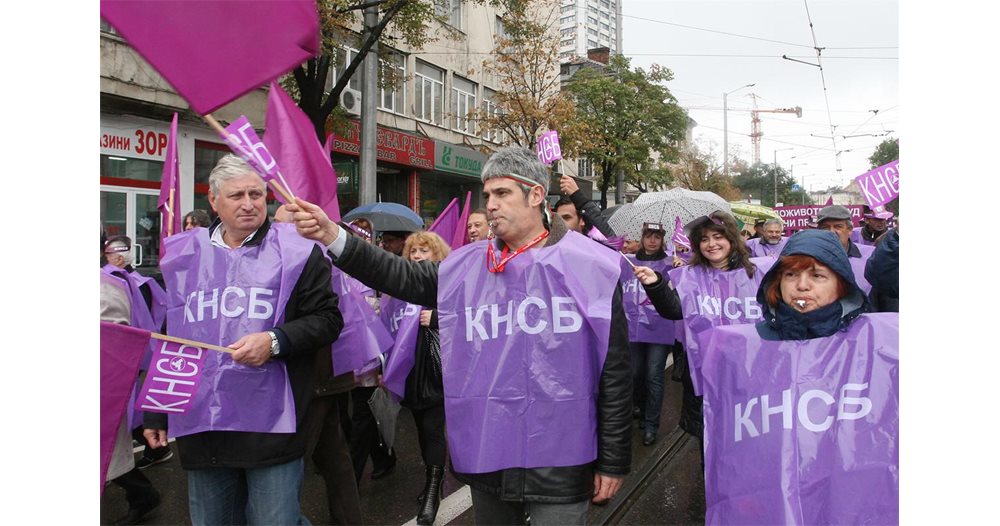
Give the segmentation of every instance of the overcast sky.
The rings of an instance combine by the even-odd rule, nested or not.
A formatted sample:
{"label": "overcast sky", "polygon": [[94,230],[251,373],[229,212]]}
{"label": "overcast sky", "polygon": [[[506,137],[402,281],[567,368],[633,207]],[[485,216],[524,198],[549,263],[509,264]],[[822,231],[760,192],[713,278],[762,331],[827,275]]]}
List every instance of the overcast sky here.
{"label": "overcast sky", "polygon": [[[871,136],[893,131],[892,137],[899,137],[898,73],[898,6],[896,1],[867,0],[782,0],[767,1],[673,0],[623,0],[623,53],[632,58],[632,65],[645,68],[654,63],[671,68],[675,79],[666,85],[698,124],[694,131],[695,142],[702,148],[714,148],[721,160],[723,148],[723,94],[754,82],[755,86],[728,95],[729,152],[752,162],[753,150],[750,136],[753,101],[749,94],[756,93],[759,110],[801,106],[804,114],[761,113],[760,162],[777,162],[787,170],[794,168],[795,178],[813,190],[845,184],[870,168],[867,159],[885,136]],[[817,64],[809,18],[811,17],[817,45],[823,49],[821,60],[826,87],[825,98],[820,68],[782,59],[782,55]],[[834,151],[842,151],[839,157],[840,173]],[[696,55],[738,55],[742,56],[700,56]]]}

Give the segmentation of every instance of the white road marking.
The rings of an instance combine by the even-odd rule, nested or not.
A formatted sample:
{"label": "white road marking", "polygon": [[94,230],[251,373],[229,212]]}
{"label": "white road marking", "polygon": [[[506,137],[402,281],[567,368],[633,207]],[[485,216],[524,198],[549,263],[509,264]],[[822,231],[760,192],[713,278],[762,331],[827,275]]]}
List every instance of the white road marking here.
{"label": "white road marking", "polygon": [[[461,488],[442,500],[434,522],[434,526],[444,526],[470,509],[472,505],[471,494],[471,488],[466,485]],[[416,517],[415,517],[402,526],[416,526]]]}

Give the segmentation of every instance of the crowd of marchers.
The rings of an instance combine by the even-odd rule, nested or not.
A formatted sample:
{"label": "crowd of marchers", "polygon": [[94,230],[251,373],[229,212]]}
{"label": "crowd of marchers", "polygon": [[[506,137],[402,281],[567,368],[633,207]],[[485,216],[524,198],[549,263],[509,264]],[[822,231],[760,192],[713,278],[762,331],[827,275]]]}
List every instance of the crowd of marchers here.
{"label": "crowd of marchers", "polygon": [[[379,231],[371,221],[333,222],[319,206],[297,198],[268,218],[265,184],[246,162],[227,154],[209,174],[209,202],[216,218],[197,210],[184,217],[185,231],[166,239],[160,264],[162,283],[137,273],[128,237],[102,238],[101,319],[232,349],[232,353],[208,353],[197,397],[207,400],[184,414],[134,413],[123,419],[107,480],[124,489],[129,512],[116,523],[137,524],[153,518],[161,496],[147,475],[150,467],[177,457],[186,473],[191,524],[309,524],[299,504],[304,475],[309,468],[323,475],[331,524],[363,524],[358,485],[370,456],[375,480],[392,474],[398,460],[369,404],[378,391],[410,410],[426,475],[414,509],[417,525],[435,523],[446,470],[470,488],[476,524],[585,525],[589,506],[613,500],[633,469],[632,433],[637,420],[643,446],[654,447],[663,433],[660,420],[668,380],[682,383],[680,427],[698,440],[707,496],[707,523],[743,523],[764,521],[762,511],[786,497],[784,523],[882,522],[895,511],[865,504],[844,512],[852,491],[876,477],[898,495],[898,478],[885,479],[883,470],[843,468],[857,450],[852,437],[875,416],[832,420],[834,451],[808,498],[778,482],[754,495],[736,489],[733,473],[766,472],[761,457],[789,472],[788,487],[798,483],[798,429],[772,442],[759,442],[755,459],[731,442],[732,408],[724,407],[741,367],[723,362],[734,354],[827,353],[840,359],[898,352],[898,347],[856,337],[861,330],[898,342],[898,325],[884,312],[898,312],[898,218],[869,213],[857,228],[846,206],[822,207],[810,228],[787,236],[780,220],[760,221],[751,233],[722,209],[688,222],[679,235],[667,222],[643,222],[639,239],[621,239],[608,223],[608,216],[568,176],[561,179],[562,197],[552,206],[548,200],[550,172],[531,150],[510,146],[494,153],[481,169],[484,207],[468,214],[466,243],[456,249],[434,232]],[[214,316],[184,317],[186,299],[221,285],[268,290],[264,311],[220,307]],[[778,401],[787,385],[773,378],[763,429],[797,426],[790,409]],[[865,454],[898,466],[897,435]],[[899,393],[895,397],[869,411],[891,421]],[[376,356],[346,371],[340,356]],[[802,408],[809,429],[824,399]],[[132,454],[133,438],[145,446],[137,461]],[[750,429],[748,422],[737,411],[736,429]],[[242,300],[239,294],[222,295],[221,302]],[[852,377],[851,386],[878,380]],[[757,382],[769,372],[753,370]]]}

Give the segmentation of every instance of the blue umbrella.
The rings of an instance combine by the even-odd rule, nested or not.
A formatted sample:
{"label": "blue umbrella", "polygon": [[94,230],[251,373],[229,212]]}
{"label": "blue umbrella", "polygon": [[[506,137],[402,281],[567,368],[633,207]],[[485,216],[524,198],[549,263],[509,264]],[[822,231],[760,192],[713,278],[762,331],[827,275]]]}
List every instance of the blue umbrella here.
{"label": "blue umbrella", "polygon": [[380,232],[389,231],[401,231],[410,232],[422,230],[424,225],[423,219],[411,209],[401,204],[389,202],[379,202],[359,206],[342,217],[343,222],[349,222],[361,218],[366,219],[372,223],[373,229]]}

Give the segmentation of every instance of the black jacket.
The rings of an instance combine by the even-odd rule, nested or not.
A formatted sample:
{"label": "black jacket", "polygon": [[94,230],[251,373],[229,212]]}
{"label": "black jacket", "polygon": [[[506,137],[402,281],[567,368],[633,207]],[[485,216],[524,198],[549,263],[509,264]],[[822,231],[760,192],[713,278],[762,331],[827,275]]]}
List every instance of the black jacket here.
{"label": "black jacket", "polygon": [[878,312],[899,312],[899,239],[898,230],[892,228],[879,243],[866,264],[865,273],[865,278],[872,286],[869,296],[874,310]]}
{"label": "black jacket", "polygon": [[[598,455],[595,462],[576,466],[526,469],[516,468],[481,474],[454,473],[457,479],[479,490],[496,495],[505,500],[556,503],[578,502],[592,498],[594,472],[621,477],[629,472],[631,461],[631,427],[632,381],[626,316],[622,305],[622,293],[619,285],[613,295],[611,329],[608,352],[599,382],[598,409]],[[366,285],[408,302],[435,308],[437,303],[438,265],[429,261],[411,262],[349,236],[341,257],[334,259],[334,264]],[[544,246],[554,245],[566,235],[565,222],[553,215],[551,232]]]}
{"label": "black jacket", "polygon": [[[337,297],[330,286],[331,266],[318,244],[313,250],[285,306],[285,322],[274,329],[279,338],[280,354],[275,359],[284,359],[293,396],[299,430],[301,431],[307,405],[313,394],[316,351],[329,353],[329,347],[338,337],[343,325]],[[210,431],[177,438],[182,466],[186,470],[222,467],[241,468],[264,467],[288,462],[302,456],[306,450],[303,433],[261,433],[226,431]],[[166,415],[158,413],[146,413],[144,419],[145,428],[166,429]],[[246,246],[256,246],[262,243],[271,225],[266,220]],[[218,220],[210,227],[209,236],[219,226]]]}
{"label": "black jacket", "polygon": [[601,210],[597,203],[587,197],[582,190],[579,189],[569,196],[579,214],[587,227],[594,227],[605,236],[609,238],[616,235],[605,217],[601,214]]}

